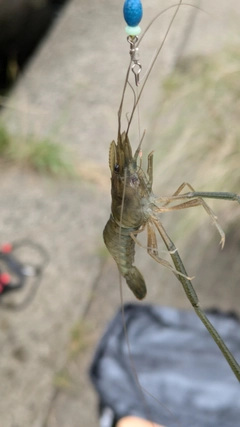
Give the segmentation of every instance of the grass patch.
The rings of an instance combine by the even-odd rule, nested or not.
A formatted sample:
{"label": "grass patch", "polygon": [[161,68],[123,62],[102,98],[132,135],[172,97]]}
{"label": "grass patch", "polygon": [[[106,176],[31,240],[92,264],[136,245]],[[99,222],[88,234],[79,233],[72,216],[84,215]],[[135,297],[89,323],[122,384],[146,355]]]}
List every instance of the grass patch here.
{"label": "grass patch", "polygon": [[69,159],[69,153],[66,153],[65,149],[60,145],[52,142],[47,139],[40,142],[33,142],[28,141],[26,149],[26,153],[25,160],[30,166],[36,170],[41,173],[50,173],[56,175],[69,175],[73,174],[73,166]]}
{"label": "grass patch", "polygon": [[0,157],[7,162],[19,163],[31,168],[40,173],[46,173],[54,175],[64,175],[71,176],[75,175],[74,165],[69,152],[60,144],[53,142],[47,138],[39,141],[29,138],[26,140],[20,140],[15,137],[9,135],[3,125],[0,128]]}
{"label": "grass patch", "polygon": [[63,369],[63,370],[59,372],[55,375],[53,383],[57,390],[68,390],[72,388],[73,387],[73,383],[72,379],[70,375],[66,369]]}
{"label": "grass patch", "polygon": [[88,349],[89,345],[91,344],[92,338],[92,329],[89,324],[86,324],[86,322],[80,321],[74,325],[71,332],[70,351],[70,356],[72,357],[75,355]]}
{"label": "grass patch", "polygon": [[2,125],[1,127],[0,125],[0,156],[4,156],[7,152],[9,148],[11,143],[10,142],[10,138],[8,134]]}

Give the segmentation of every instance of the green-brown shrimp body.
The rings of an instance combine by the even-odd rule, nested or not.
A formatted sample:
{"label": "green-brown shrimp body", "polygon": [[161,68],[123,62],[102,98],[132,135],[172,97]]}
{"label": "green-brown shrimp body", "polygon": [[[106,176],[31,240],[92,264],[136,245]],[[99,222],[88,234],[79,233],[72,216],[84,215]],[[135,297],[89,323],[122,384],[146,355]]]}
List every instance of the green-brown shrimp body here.
{"label": "green-brown shrimp body", "polygon": [[146,286],[144,278],[138,269],[133,265],[135,252],[135,243],[131,236],[147,223],[149,215],[149,198],[152,194],[152,182],[151,171],[148,170],[149,179],[137,164],[140,149],[140,145],[133,157],[129,139],[125,132],[118,136],[118,143],[112,142],[110,146],[109,160],[109,164],[111,172],[111,180],[112,184],[111,191],[112,199],[111,214],[103,232],[104,241],[109,251],[115,260],[117,264],[120,274],[125,278],[129,287],[138,299],[143,299],[146,294]]}
{"label": "green-brown shrimp body", "polygon": [[[180,282],[195,312],[214,340],[237,378],[240,382],[240,366],[222,339],[201,308],[197,295],[176,247],[160,221],[160,216],[163,212],[167,212],[202,206],[213,222],[221,237],[221,244],[224,245],[225,237],[224,233],[217,221],[217,217],[204,199],[214,199],[236,201],[240,204],[240,196],[235,193],[223,192],[195,191],[190,183],[183,182],[171,196],[158,198],[152,193],[153,171],[153,156],[151,152],[148,157],[147,175],[143,171],[137,162],[140,151],[140,144],[133,157],[129,140],[127,136],[137,107],[147,81],[176,16],[183,2],[180,0],[178,4],[172,6],[175,10],[165,35],[142,82],[140,90],[135,92],[129,81],[129,74],[133,68],[134,58],[130,62],[127,72],[118,113],[118,137],[117,144],[113,141],[110,146],[109,164],[111,172],[112,190],[112,211],[103,233],[105,244],[116,262],[120,273],[126,280],[129,287],[138,299],[144,298],[146,294],[146,286],[143,276],[133,264],[135,252],[136,235],[146,228],[147,234],[147,252],[156,262],[172,271]],[[124,99],[127,87],[130,86],[134,94],[134,101],[131,113],[127,115],[127,132],[121,134],[121,125]],[[172,259],[173,265],[166,260],[159,257],[156,230],[164,243]],[[131,44],[130,54],[137,51],[141,39],[133,45],[134,51]],[[150,25],[155,22],[155,17]]]}

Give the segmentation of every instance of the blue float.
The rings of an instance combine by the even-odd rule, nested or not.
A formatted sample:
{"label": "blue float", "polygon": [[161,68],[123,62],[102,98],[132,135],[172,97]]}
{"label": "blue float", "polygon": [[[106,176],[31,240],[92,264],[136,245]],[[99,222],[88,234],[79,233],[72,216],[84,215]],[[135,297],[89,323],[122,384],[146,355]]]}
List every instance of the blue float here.
{"label": "blue float", "polygon": [[123,15],[126,22],[129,27],[137,27],[140,22],[142,18],[143,12],[142,8],[142,4],[140,0],[126,0],[123,7]]}

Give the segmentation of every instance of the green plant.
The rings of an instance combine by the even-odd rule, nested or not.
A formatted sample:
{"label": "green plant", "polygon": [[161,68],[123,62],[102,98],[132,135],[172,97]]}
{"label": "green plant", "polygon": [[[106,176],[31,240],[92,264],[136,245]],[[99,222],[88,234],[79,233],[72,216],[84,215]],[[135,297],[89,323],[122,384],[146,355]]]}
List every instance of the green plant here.
{"label": "green plant", "polygon": [[0,125],[0,154],[1,156],[5,155],[11,143],[10,138],[7,132],[4,128],[4,127]]}
{"label": "green plant", "polygon": [[71,176],[75,174],[73,164],[71,160],[70,153],[60,144],[58,144],[48,139],[37,140],[30,137],[26,140],[21,140],[16,136],[10,136],[4,126],[0,124],[0,157],[2,157],[6,160],[26,165],[41,173],[48,173],[56,175],[66,175]]}
{"label": "green plant", "polygon": [[69,159],[69,154],[64,149],[62,145],[53,142],[47,139],[43,139],[45,140],[34,142],[36,141],[28,140],[26,144],[25,156],[25,160],[32,167],[36,170],[42,173],[46,172],[57,175],[62,174],[66,174],[68,175],[73,173],[73,167]]}

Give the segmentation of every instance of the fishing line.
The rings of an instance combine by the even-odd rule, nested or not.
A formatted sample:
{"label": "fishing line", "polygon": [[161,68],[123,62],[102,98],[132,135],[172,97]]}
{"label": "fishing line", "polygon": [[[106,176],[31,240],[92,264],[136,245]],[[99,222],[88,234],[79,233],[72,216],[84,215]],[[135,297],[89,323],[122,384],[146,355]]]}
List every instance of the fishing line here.
{"label": "fishing line", "polygon": [[137,44],[137,48],[143,39],[146,33],[155,21],[159,17],[168,10],[173,9],[171,8],[176,8],[176,10],[173,15],[171,19],[165,34],[161,43],[160,44],[159,48],[158,48],[155,56],[143,82],[137,101],[132,111],[126,133],[128,135],[129,130],[134,113],[137,105],[140,99],[145,86],[147,82],[149,76],[160,53],[164,45],[172,26],[175,19],[179,11],[180,7],[185,6],[190,6],[203,12],[204,12],[204,10],[197,6],[188,3],[184,3],[180,0],[179,3],[168,7],[156,15],[147,27],[143,33]]}
{"label": "fishing line", "polygon": [[[139,81],[139,75],[142,69],[139,60],[139,55],[136,59],[135,52],[130,51],[131,60],[127,72],[118,114],[118,138],[121,138],[121,119],[124,97],[128,83],[134,94],[134,102],[132,112],[128,122],[127,133],[137,105],[137,120],[139,147],[140,147],[145,134],[141,137],[140,105],[139,99],[143,89],[141,89],[140,94],[138,89]],[[140,390],[146,414],[153,427],[156,426],[152,420],[151,411],[147,403],[144,393],[153,399],[174,418],[175,418],[169,409],[159,401],[149,392],[145,388],[141,386],[135,366],[131,350],[127,328],[124,307],[122,276],[119,271],[119,283],[121,307],[124,334],[125,338],[131,367],[136,384]],[[125,166],[124,171],[124,181],[120,214],[119,239],[119,249],[121,247],[122,226],[126,192],[127,170]],[[135,90],[128,80],[130,71],[131,69],[135,75],[135,80],[136,88]],[[155,56],[155,60],[153,60],[147,73],[146,80],[150,73],[159,52],[159,49]],[[127,24],[128,24],[133,22],[130,18],[126,19],[126,13],[123,14]],[[170,24],[169,31],[174,20],[180,6],[180,4]],[[127,32],[135,33],[132,28],[127,27]],[[128,0],[126,0],[124,4],[124,11],[126,12],[126,7]],[[141,2],[136,0],[137,7],[141,6]],[[136,75],[135,71],[135,66],[138,65],[138,71]],[[142,162],[140,148],[139,150],[140,163]],[[139,15],[141,21],[142,13],[141,12]],[[136,43],[135,35],[132,36]],[[138,25],[139,21],[133,23]],[[175,419],[175,420],[179,426],[178,420]],[[167,36],[166,34],[163,44]]]}

